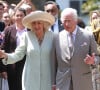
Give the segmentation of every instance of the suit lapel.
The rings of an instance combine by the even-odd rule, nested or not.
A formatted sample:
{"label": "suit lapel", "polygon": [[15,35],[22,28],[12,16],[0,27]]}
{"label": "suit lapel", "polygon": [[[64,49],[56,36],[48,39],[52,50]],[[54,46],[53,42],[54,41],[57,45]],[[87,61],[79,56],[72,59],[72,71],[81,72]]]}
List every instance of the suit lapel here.
{"label": "suit lapel", "polygon": [[[64,30],[60,37],[61,37],[61,40],[64,46],[68,46],[68,43],[67,39],[68,41],[67,36],[67,32]],[[62,36],[62,34],[63,34],[63,35]]]}
{"label": "suit lapel", "polygon": [[74,48],[74,52],[78,50],[80,44],[78,43],[80,43],[82,39],[81,40],[82,35],[81,37],[82,33],[81,31],[78,26],[77,32],[75,38]]}
{"label": "suit lapel", "polygon": [[63,48],[61,48],[64,53],[66,53],[67,56],[66,56],[69,60],[71,58],[70,55],[70,53],[68,43],[68,39],[66,30],[63,30],[61,34],[60,35],[60,44],[62,45],[59,45]]}
{"label": "suit lapel", "polygon": [[63,30],[64,29],[62,24],[60,20],[58,18],[58,24],[59,32]]}

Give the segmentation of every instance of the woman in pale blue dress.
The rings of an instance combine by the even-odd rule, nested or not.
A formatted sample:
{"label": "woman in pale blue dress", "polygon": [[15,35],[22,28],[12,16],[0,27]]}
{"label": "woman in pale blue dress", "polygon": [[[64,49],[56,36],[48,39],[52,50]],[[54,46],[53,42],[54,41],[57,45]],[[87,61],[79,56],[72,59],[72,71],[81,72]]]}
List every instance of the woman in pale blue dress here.
{"label": "woman in pale blue dress", "polygon": [[49,27],[54,24],[55,21],[53,16],[48,13],[41,11],[35,11],[25,17],[23,20],[23,25],[27,28],[31,30],[27,32],[22,36],[22,40],[21,43],[17,49],[16,49],[14,53],[4,53],[1,49],[0,52],[0,57],[3,58],[4,58],[3,63],[6,64],[11,64],[16,62],[22,59],[26,53],[26,60],[23,72],[22,81],[23,90],[53,90],[55,89],[51,87],[55,84],[55,76],[54,71],[55,73],[54,62],[54,49],[53,42],[54,36],[53,32],[49,31],[48,30]]}

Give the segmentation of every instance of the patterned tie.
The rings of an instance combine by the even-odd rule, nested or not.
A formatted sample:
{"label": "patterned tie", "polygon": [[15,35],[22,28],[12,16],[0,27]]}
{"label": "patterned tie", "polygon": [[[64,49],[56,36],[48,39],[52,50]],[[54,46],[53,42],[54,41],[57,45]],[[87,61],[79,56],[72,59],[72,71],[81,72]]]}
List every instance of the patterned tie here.
{"label": "patterned tie", "polygon": [[73,56],[74,48],[74,41],[73,34],[71,33],[69,34],[70,42],[69,48],[70,52],[70,56],[72,57]]}

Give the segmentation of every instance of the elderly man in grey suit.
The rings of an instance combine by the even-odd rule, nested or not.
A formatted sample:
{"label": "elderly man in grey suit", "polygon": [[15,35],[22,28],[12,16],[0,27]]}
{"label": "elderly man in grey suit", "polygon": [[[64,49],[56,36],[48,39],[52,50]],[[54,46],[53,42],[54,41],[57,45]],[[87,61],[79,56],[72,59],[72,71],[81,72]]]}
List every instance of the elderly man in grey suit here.
{"label": "elderly man in grey suit", "polygon": [[92,33],[85,30],[77,26],[77,16],[78,18],[77,11],[75,9],[71,8],[67,8],[63,10],[61,14],[61,20],[64,27],[64,30],[59,33],[55,39],[56,50],[57,60],[57,66],[56,83],[56,89],[59,90],[93,90],[92,85],[92,77],[91,70],[90,68],[92,64],[94,65],[99,59],[98,54],[96,48],[96,43],[94,37]]}

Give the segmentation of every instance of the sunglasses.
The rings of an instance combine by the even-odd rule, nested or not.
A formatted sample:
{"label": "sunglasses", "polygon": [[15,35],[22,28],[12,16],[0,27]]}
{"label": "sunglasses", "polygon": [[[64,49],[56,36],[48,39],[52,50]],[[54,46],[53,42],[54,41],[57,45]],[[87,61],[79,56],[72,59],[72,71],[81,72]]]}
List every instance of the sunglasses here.
{"label": "sunglasses", "polygon": [[56,11],[57,10],[52,9],[49,9],[45,11],[48,12],[52,12],[52,13]]}

